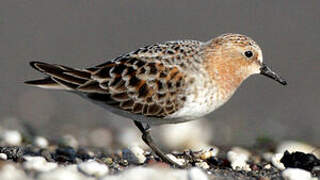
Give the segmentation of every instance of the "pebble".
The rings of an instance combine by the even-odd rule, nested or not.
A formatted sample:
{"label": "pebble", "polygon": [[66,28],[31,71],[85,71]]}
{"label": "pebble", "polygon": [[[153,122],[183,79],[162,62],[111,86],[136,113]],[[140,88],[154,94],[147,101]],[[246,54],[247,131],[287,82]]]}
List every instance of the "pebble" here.
{"label": "pebble", "polygon": [[28,178],[24,171],[15,167],[15,166],[11,164],[7,164],[3,166],[2,165],[0,172],[0,179],[3,180],[30,180],[30,178]]}
{"label": "pebble", "polygon": [[288,168],[282,172],[282,175],[285,180],[311,180],[315,178],[312,178],[311,173],[305,170],[296,168]]}
{"label": "pebble", "polygon": [[298,151],[306,153],[310,153],[314,154],[317,158],[320,158],[320,151],[317,151],[317,148],[305,143],[297,141],[285,141],[281,143],[277,146],[276,152],[278,153],[282,153],[283,154],[286,150],[291,153],[294,152]]}
{"label": "pebble", "polygon": [[69,146],[74,148],[78,148],[79,145],[77,140],[76,139],[76,138],[71,135],[65,135],[60,139],[60,143],[65,146]]}
{"label": "pebble", "polygon": [[43,137],[39,136],[38,136],[36,137],[35,138],[33,144],[38,147],[42,148],[46,148],[48,145],[49,144],[47,139]]}
{"label": "pebble", "polygon": [[283,153],[277,153],[273,155],[271,159],[271,163],[276,167],[281,170],[284,170],[285,168],[284,164],[280,162],[283,156]]}
{"label": "pebble", "polygon": [[210,166],[205,162],[198,162],[194,164],[198,167],[206,170],[210,168]]}
{"label": "pebble", "polygon": [[175,162],[180,165],[184,165],[186,162],[186,160],[184,159],[177,158],[173,155],[171,154],[167,154],[168,158],[169,158]]}
{"label": "pebble", "polygon": [[20,132],[13,130],[6,130],[2,132],[0,136],[2,140],[5,144],[14,146],[19,145],[20,145],[22,141],[22,137],[20,133]]}
{"label": "pebble", "polygon": [[266,164],[264,167],[264,169],[271,169],[271,165],[270,164]]}
{"label": "pebble", "polygon": [[40,156],[23,156],[23,159],[27,160],[23,163],[23,167],[28,170],[34,170],[40,172],[44,172],[49,171],[54,169],[58,166],[57,163],[51,162],[47,162],[46,159]]}
{"label": "pebble", "polygon": [[3,160],[7,160],[7,155],[4,153],[0,153],[0,159]]}
{"label": "pebble", "polygon": [[91,176],[100,177],[105,176],[109,171],[108,167],[106,165],[102,164],[99,163],[93,160],[90,160],[79,164],[78,167],[79,170],[87,175]]}
{"label": "pebble", "polygon": [[145,162],[146,158],[144,154],[144,150],[137,146],[132,146],[122,151],[123,159],[127,160],[129,163],[136,164],[143,164]]}
{"label": "pebble", "polygon": [[209,159],[209,158],[217,156],[217,155],[219,151],[220,150],[216,147],[212,148],[211,148],[205,151],[200,154],[200,159],[205,160]]}
{"label": "pebble", "polygon": [[41,156],[45,158],[48,162],[55,162],[55,161],[52,156],[52,152],[51,154],[50,150],[46,149],[40,149],[39,153],[40,153]]}
{"label": "pebble", "polygon": [[56,148],[55,157],[54,159],[59,162],[75,162],[76,160],[76,151],[71,147],[59,147],[57,150]]}
{"label": "pebble", "polygon": [[70,166],[63,167],[59,167],[51,171],[42,173],[38,176],[37,180],[93,180],[93,178],[90,178],[83,175],[76,170],[76,165],[68,165]]}
{"label": "pebble", "polygon": [[235,147],[228,151],[227,155],[227,159],[230,161],[232,169],[234,170],[238,170],[251,171],[249,164],[247,164],[247,160],[248,161],[251,154],[250,152],[242,148],[238,147]]}
{"label": "pebble", "polygon": [[297,152],[289,153],[287,150],[280,161],[282,163],[283,163],[286,168],[290,167],[291,168],[298,168],[310,171],[315,167],[320,165],[320,159],[319,159],[313,154],[309,153],[307,154],[303,152]]}

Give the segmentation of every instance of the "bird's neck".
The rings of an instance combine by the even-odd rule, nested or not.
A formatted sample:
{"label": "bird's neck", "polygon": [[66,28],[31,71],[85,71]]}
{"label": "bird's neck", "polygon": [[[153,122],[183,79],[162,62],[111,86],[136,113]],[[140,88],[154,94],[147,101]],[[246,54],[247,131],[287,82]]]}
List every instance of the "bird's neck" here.
{"label": "bird's neck", "polygon": [[209,76],[213,83],[217,85],[219,93],[223,99],[229,99],[240,85],[249,75],[249,73],[244,69],[238,68],[242,66],[239,65],[234,63],[234,61],[228,61],[219,59],[211,60],[209,58],[211,57],[208,57],[208,62],[206,63],[205,68],[209,75]]}

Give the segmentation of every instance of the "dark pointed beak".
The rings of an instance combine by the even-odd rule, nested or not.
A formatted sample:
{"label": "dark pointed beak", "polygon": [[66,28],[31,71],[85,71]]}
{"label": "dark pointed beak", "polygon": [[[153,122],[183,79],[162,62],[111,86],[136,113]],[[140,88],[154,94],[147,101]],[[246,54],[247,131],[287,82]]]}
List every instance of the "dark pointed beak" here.
{"label": "dark pointed beak", "polygon": [[260,70],[260,74],[261,74],[270,78],[278,82],[283,85],[287,85],[287,82],[277,74],[271,70],[268,66],[263,63],[262,64]]}

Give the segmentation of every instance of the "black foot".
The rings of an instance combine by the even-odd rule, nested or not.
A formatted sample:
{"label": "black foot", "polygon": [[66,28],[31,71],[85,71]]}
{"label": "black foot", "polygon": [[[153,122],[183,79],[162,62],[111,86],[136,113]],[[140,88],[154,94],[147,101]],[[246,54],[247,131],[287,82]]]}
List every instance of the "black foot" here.
{"label": "black foot", "polygon": [[171,159],[162,151],[158,148],[154,142],[150,133],[150,129],[151,130],[149,126],[146,128],[143,127],[142,123],[138,122],[139,121],[134,121],[135,124],[139,129],[142,133],[142,138],[145,143],[160,157],[163,161],[168,163],[174,167],[179,168],[184,168],[188,167],[185,165],[181,165]]}

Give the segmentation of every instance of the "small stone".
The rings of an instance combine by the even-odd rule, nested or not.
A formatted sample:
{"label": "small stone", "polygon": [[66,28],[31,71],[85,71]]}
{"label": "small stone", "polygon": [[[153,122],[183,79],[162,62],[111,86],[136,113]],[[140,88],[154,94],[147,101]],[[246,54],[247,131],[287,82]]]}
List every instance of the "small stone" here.
{"label": "small stone", "polygon": [[252,171],[258,171],[260,169],[258,165],[254,164],[252,164],[249,166]]}
{"label": "small stone", "polygon": [[276,167],[281,170],[284,170],[285,168],[284,164],[280,162],[283,156],[283,153],[277,153],[273,155],[271,159],[272,164]]}
{"label": "small stone", "polygon": [[39,136],[37,137],[35,137],[33,144],[38,147],[42,148],[46,148],[48,145],[49,144],[47,139],[43,137]]}
{"label": "small stone", "polygon": [[90,161],[84,162],[78,165],[79,170],[87,175],[98,177],[101,177],[105,175],[109,172],[109,170],[107,166],[103,164],[101,164],[93,160],[88,160]]}
{"label": "small stone", "polygon": [[206,170],[210,168],[210,166],[205,162],[198,162],[194,164],[198,167]]}
{"label": "small stone", "polygon": [[77,140],[76,139],[76,138],[71,135],[66,135],[64,136],[60,139],[60,143],[64,146],[70,146],[68,147],[78,148],[78,144],[79,145]]}
{"label": "small stone", "polygon": [[23,159],[27,160],[23,163],[23,167],[28,170],[33,170],[41,172],[44,172],[49,171],[54,169],[58,166],[57,163],[49,162],[46,161],[43,157],[39,156],[23,156]]}
{"label": "small stone", "polygon": [[54,162],[55,161],[52,156],[51,152],[47,149],[41,149],[40,151],[40,155],[45,158],[48,162]]}
{"label": "small stone", "polygon": [[7,155],[4,153],[0,153],[0,159],[3,160],[7,160]]}
{"label": "small stone", "polygon": [[56,161],[63,162],[75,162],[76,154],[75,150],[71,147],[58,147],[60,148],[56,149],[55,158]]}
{"label": "small stone", "polygon": [[318,176],[316,177],[320,177],[320,166],[316,166],[314,167],[313,167],[312,171],[311,171],[313,175]]}
{"label": "small stone", "polygon": [[208,180],[208,177],[200,168],[194,167],[188,170],[188,178],[186,179],[191,180]]}
{"label": "small stone", "polygon": [[22,141],[22,137],[20,133],[20,132],[13,130],[7,130],[3,132],[2,132],[1,136],[0,134],[2,140],[3,140],[5,144],[13,146],[20,145]]}
{"label": "small stone", "polygon": [[315,155],[310,153],[297,152],[289,153],[287,150],[280,161],[282,163],[283,163],[286,168],[298,168],[310,171],[314,168],[313,167],[320,165],[320,161]]}
{"label": "small stone", "polygon": [[103,158],[102,160],[105,164],[110,165],[113,163],[113,159],[109,157],[107,158]]}
{"label": "small stone", "polygon": [[311,173],[305,170],[296,168],[288,168],[282,172],[282,175],[285,180],[312,180],[312,178]]}
{"label": "small stone", "polygon": [[271,165],[270,164],[266,164],[264,167],[264,169],[271,169]]}
{"label": "small stone", "polygon": [[200,154],[200,159],[205,160],[209,159],[209,158],[217,156],[217,155],[219,151],[219,149],[215,147],[213,148],[208,149],[210,150],[205,151]]}
{"label": "small stone", "polygon": [[137,146],[134,146],[130,147],[128,149],[124,149],[122,152],[123,156],[123,159],[127,160],[129,163],[136,164],[143,164],[145,162],[146,158],[144,154],[144,150]]}
{"label": "small stone", "polygon": [[167,154],[168,157],[175,162],[180,165],[184,165],[186,162],[186,160],[184,159],[177,158],[173,155],[171,154]]}
{"label": "small stone", "polygon": [[242,148],[238,147],[235,147],[228,151],[227,155],[227,159],[230,161],[232,169],[236,170],[240,170],[251,171],[251,169],[247,162],[251,154],[250,152]]}

